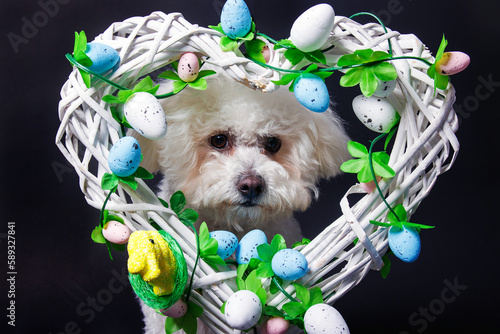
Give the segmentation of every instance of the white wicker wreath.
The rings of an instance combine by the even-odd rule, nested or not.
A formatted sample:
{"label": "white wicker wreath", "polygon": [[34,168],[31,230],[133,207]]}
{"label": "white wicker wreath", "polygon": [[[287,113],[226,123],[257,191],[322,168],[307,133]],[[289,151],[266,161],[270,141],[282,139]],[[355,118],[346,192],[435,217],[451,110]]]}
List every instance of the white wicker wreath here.
{"label": "white wicker wreath", "polygon": [[[380,187],[390,205],[402,203],[410,216],[429,192],[440,174],[448,170],[454,162],[459,146],[455,133],[459,122],[452,107],[455,97],[453,86],[434,92],[434,81],[426,73],[428,65],[420,61],[408,59],[391,62],[397,70],[397,89],[388,98],[402,116],[390,154],[390,165],[397,174],[393,179],[380,181]],[[142,78],[176,60],[185,52],[195,52],[207,62],[217,66],[239,82],[253,89],[270,92],[278,88],[271,80],[279,80],[284,73],[260,66],[239,53],[222,51],[220,45],[221,34],[215,30],[194,25],[186,21],[181,14],[156,12],[148,16],[129,18],[123,22],[115,23],[95,39],[116,49],[122,63],[108,79],[130,88]],[[309,271],[300,281],[304,286],[320,286],[325,303],[331,304],[360,282],[370,269],[380,270],[383,265],[382,257],[388,249],[387,229],[371,224],[370,220],[382,219],[387,213],[387,207],[376,192],[364,195],[355,203],[348,202],[348,195],[364,192],[358,183],[348,190],[340,204],[343,214],[301,250],[309,265]],[[121,136],[120,125],[111,115],[108,104],[102,101],[102,96],[113,93],[113,88],[101,82],[87,89],[76,67],[62,88],[59,108],[60,128],[57,134],[56,143],[66,158],[74,167],[80,178],[80,187],[89,205],[100,210],[109,192],[101,189],[101,177],[109,172],[108,155],[111,147]],[[121,217],[131,230],[151,230],[150,217],[164,230],[177,240],[184,253],[189,274],[193,269],[197,253],[195,236],[189,228],[179,221],[175,213],[161,204],[155,194],[141,179],[136,192],[123,185],[111,196],[106,208]],[[328,66],[334,66],[342,55],[366,48],[388,52],[390,39],[394,56],[411,56],[434,60],[423,44],[413,35],[403,35],[395,31],[387,30],[378,23],[361,24],[349,18],[337,16],[327,44],[336,46],[325,53]],[[191,299],[205,310],[201,318],[215,333],[230,333],[234,331],[227,323],[219,308],[234,292],[236,271],[228,269],[218,272],[201,260],[194,273],[193,289],[203,289],[204,293],[192,293]],[[281,69],[300,68],[308,64],[304,62],[294,67],[285,57],[282,49],[275,52],[268,64]],[[267,304],[280,308],[287,299],[282,292],[268,296]],[[286,287],[287,293],[294,294],[293,285]]]}

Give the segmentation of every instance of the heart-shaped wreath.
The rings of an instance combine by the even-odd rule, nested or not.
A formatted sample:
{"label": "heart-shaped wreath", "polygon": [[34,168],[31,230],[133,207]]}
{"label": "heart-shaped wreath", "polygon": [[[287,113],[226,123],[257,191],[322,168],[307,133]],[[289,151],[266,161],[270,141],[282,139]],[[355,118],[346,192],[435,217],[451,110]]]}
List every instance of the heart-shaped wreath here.
{"label": "heart-shaped wreath", "polygon": [[[206,28],[191,24],[180,14],[153,13],[145,17],[134,17],[113,25],[89,44],[83,32],[75,34],[74,52],[66,56],[75,68],[62,90],[59,111],[61,125],[57,135],[57,144],[79,175],[81,189],[90,205],[101,210],[100,222],[92,232],[93,241],[107,245],[110,257],[113,249],[124,250],[128,241],[130,281],[135,291],[147,305],[168,316],[165,327],[168,334],[182,328],[188,333],[196,332],[196,318],[200,318],[216,333],[246,330],[264,321],[283,332],[291,323],[313,334],[336,325],[348,332],[347,326],[339,313],[330,305],[359,283],[370,269],[380,270],[385,278],[390,268],[389,251],[405,262],[413,262],[420,253],[420,230],[431,226],[409,222],[409,218],[434,185],[436,178],[453,164],[459,147],[455,134],[459,123],[452,107],[456,95],[448,77],[464,69],[470,59],[461,52],[444,52],[447,42],[444,37],[435,58],[414,35],[404,35],[388,29],[371,13],[361,13],[348,17],[336,16],[328,4],[317,5],[304,12],[293,25],[289,39],[276,40],[258,31],[244,0],[228,0],[223,8],[220,25]],[[343,214],[314,239],[287,246],[282,236],[277,235],[268,243],[258,230],[239,240],[228,231],[209,231],[204,223],[196,230],[197,213],[187,207],[183,193],[176,192],[168,203],[158,198],[143,180],[154,176],[139,165],[141,159],[140,146],[135,139],[125,135],[128,127],[152,140],[165,136],[167,126],[159,99],[178,94],[187,86],[202,90],[207,87],[206,77],[215,72],[200,69],[206,61],[250,88],[269,93],[286,84],[303,105],[314,112],[324,112],[329,105],[329,95],[324,80],[336,72],[341,74],[340,85],[346,87],[359,86],[362,94],[353,101],[354,112],[366,126],[379,134],[368,146],[352,141],[347,146],[353,158],[340,166],[344,172],[355,173],[359,182],[349,189],[340,203]],[[152,73],[169,65],[173,70],[162,71],[159,77],[173,81],[174,91],[156,96],[158,86],[153,83]],[[134,116],[134,111],[145,106],[158,112],[153,127],[144,127]],[[352,19],[360,15],[371,15],[376,23],[360,24]],[[245,252],[245,239],[259,240],[256,251]],[[279,263],[292,261],[298,265],[286,271],[279,270]],[[305,84],[314,86],[317,95],[312,97],[301,90]],[[347,200],[350,194],[365,194],[354,205]],[[383,140],[382,150],[375,151],[375,145]],[[330,320],[322,323],[319,314],[325,314]]]}

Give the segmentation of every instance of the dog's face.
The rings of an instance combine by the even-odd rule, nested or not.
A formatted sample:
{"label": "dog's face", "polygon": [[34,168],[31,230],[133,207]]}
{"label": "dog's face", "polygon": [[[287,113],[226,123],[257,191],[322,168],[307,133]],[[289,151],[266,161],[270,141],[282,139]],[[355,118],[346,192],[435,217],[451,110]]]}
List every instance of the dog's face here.
{"label": "dog's face", "polygon": [[333,176],[346,156],[345,152],[347,138],[338,120],[330,113],[316,114],[302,107],[285,88],[272,93],[256,92],[236,82],[218,79],[209,82],[208,91],[181,92],[177,97],[167,99],[164,107],[168,122],[168,132],[166,138],[153,143],[141,143],[146,160],[155,163],[164,175],[164,196],[181,189],[184,193],[189,203],[208,222],[237,231],[248,230],[257,225],[291,215],[293,211],[306,209],[317,192],[316,185],[319,178]]}

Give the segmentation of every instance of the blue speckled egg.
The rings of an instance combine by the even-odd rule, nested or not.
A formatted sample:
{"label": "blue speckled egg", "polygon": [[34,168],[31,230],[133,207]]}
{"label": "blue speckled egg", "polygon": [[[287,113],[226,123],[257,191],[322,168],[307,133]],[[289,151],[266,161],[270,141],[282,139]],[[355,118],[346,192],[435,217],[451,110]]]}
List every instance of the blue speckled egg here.
{"label": "blue speckled egg", "polygon": [[238,240],[236,236],[232,233],[227,231],[220,230],[218,231],[213,231],[209,233],[210,237],[216,239],[218,243],[218,247],[217,254],[224,260],[230,256],[234,253],[238,245]]}
{"label": "blue speckled egg", "polygon": [[327,110],[329,106],[330,101],[329,94],[327,87],[325,83],[319,76],[309,73],[304,73],[296,80],[293,87],[295,96],[298,101],[305,107],[315,112],[323,112]]}
{"label": "blue speckled egg", "polygon": [[393,226],[389,229],[388,238],[390,248],[395,255],[397,257],[403,261],[409,263],[414,262],[418,257],[420,253],[421,245],[419,234],[414,227],[409,227],[403,226],[403,228]]}
{"label": "blue speckled egg", "polygon": [[111,69],[120,62],[120,58],[118,52],[113,48],[107,45],[100,43],[95,42],[87,43],[87,47],[85,52],[88,57],[92,60],[93,64],[88,68],[96,73],[101,74]]}
{"label": "blue speckled egg", "polygon": [[232,39],[236,39],[238,37],[243,37],[247,35],[251,28],[252,21],[250,12],[244,0],[227,0],[222,10],[221,15],[221,26],[223,30],[228,37]]}
{"label": "blue speckled egg", "polygon": [[239,264],[245,264],[250,262],[251,258],[258,258],[257,247],[262,244],[267,243],[267,238],[264,232],[260,230],[256,229],[247,233],[241,240],[236,249],[236,259]]}
{"label": "blue speckled egg", "polygon": [[109,153],[108,164],[112,172],[116,175],[122,177],[126,177],[132,175],[138,168],[141,161],[141,149],[138,142],[135,138],[128,136],[122,138],[114,144]]}
{"label": "blue speckled egg", "polygon": [[299,251],[292,249],[284,249],[277,252],[272,259],[271,263],[273,271],[276,275],[284,280],[296,280],[304,276],[308,268],[308,264],[306,258]]}

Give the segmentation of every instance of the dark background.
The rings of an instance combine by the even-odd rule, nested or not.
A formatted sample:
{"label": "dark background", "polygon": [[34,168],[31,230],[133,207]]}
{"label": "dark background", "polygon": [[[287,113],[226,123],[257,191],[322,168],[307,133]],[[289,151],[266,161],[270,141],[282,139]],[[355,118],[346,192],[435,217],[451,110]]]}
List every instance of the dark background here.
{"label": "dark background", "polygon": [[[36,1],[2,0],[0,7],[0,71],[1,196],[0,224],[1,326],[9,333],[139,333],[142,325],[140,311],[130,287],[116,278],[126,265],[126,253],[110,261],[104,248],[91,242],[90,232],[97,223],[99,212],[87,205],[79,189],[78,179],[53,142],[59,123],[57,113],[59,91],[72,69],[63,56],[72,51],[74,31],[84,30],[90,40],[114,22],[133,16],[143,16],[155,11],[182,12],[188,21],[205,26],[218,23],[223,0],[135,1],[95,0],[48,0]],[[456,165],[439,179],[432,193],[420,206],[412,221],[438,227],[422,233],[422,254],[416,263],[405,264],[393,257],[393,268],[385,281],[378,272],[372,272],[355,288],[335,304],[354,333],[498,333],[498,286],[494,276],[498,271],[497,196],[497,130],[500,123],[498,106],[500,93],[499,52],[499,1],[479,1],[358,0],[330,2],[338,15],[348,16],[361,11],[375,11],[392,29],[417,35],[435,54],[444,33],[449,41],[448,51],[459,50],[470,54],[472,62],[467,71],[451,78],[457,90],[457,105],[463,110],[458,137],[462,146]],[[248,4],[259,30],[277,39],[288,37],[290,27],[297,16],[319,1],[266,1],[248,0]],[[340,215],[339,200],[354,180],[351,174],[322,185],[323,194],[319,202],[298,218],[307,225],[306,234],[311,237]],[[8,222],[15,222],[16,244],[15,327],[7,326],[7,230]],[[331,93],[342,116],[349,121],[349,132],[353,139],[364,142],[375,136],[366,137],[361,124],[353,118],[350,105],[353,97],[360,93],[355,89],[339,89],[337,79],[329,80]],[[37,19],[40,27],[23,37],[22,26]],[[15,48],[8,38],[9,32],[26,39]],[[43,19],[43,3],[57,3]],[[454,295],[447,285],[460,285]]]}

